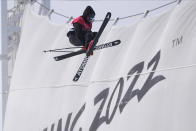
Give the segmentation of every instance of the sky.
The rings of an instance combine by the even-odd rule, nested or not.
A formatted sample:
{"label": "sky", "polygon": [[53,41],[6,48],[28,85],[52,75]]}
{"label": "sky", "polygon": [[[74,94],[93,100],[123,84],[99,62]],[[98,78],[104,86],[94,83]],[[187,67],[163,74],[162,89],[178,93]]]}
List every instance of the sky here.
{"label": "sky", "polygon": [[[128,16],[139,13],[145,12],[146,10],[153,9],[157,7],[173,1],[175,0],[140,0],[120,1],[71,1],[55,0],[51,0],[51,8],[55,10],[54,11],[62,14],[66,16],[71,16],[75,17],[80,16],[87,5],[91,5],[94,9],[96,13],[96,18],[94,19],[103,19],[106,13],[106,12],[110,11],[112,14],[112,18],[123,17]],[[130,18],[122,20],[119,21],[116,26],[121,26],[134,23],[142,19],[142,16],[137,16],[139,17]],[[52,14],[51,19],[52,22],[58,24],[64,24],[67,20],[66,18],[59,16],[55,14]],[[176,3],[169,6],[161,9],[150,13],[147,17],[153,17],[162,13],[163,13],[169,9],[176,5]],[[97,31],[100,25],[100,22],[95,22],[93,27],[93,31]],[[8,9],[12,8],[14,4],[13,5],[14,1],[12,0],[8,0]],[[37,11],[39,7],[39,5],[35,3],[33,7],[35,11]],[[1,112],[2,105],[0,100],[0,112]],[[0,131],[2,131],[2,125],[0,124]],[[1,83],[1,74],[0,76],[0,85]],[[0,66],[0,73],[1,71],[1,64]],[[110,22],[110,25],[114,23]],[[0,119],[0,123],[1,123],[2,119]],[[0,118],[1,118],[1,114],[0,113]],[[1,38],[0,36],[0,40],[1,42]],[[2,95],[1,92],[0,95]],[[1,22],[1,17],[0,20]],[[0,35],[1,37],[1,32]],[[0,52],[1,54],[1,49]],[[0,99],[1,101],[1,96]]]}
{"label": "sky", "polygon": [[[144,1],[144,0],[117,1],[71,1],[73,2],[68,1],[56,0],[52,0],[51,3],[51,8],[58,12],[67,16],[73,16],[74,18],[79,16],[82,15],[83,11],[87,5],[91,5],[94,9],[96,13],[96,18],[94,19],[103,19],[106,13],[109,11],[112,13],[112,18],[122,17],[129,16],[134,14],[141,13],[145,12],[146,10],[153,9],[161,5],[174,1],[175,0],[148,0]],[[137,16],[139,17],[130,18],[122,20],[120,20],[117,24],[117,26],[120,26],[133,23],[136,22],[144,16]],[[51,20],[55,23],[57,23],[61,24],[65,23],[67,19],[64,18],[60,16],[54,14],[51,16]],[[151,12],[148,17],[159,15],[164,12],[165,12],[168,7],[167,7],[160,10],[156,10],[155,12]],[[94,27],[93,30],[98,30],[99,26],[100,26],[101,22],[98,22],[93,24]],[[109,23],[113,24],[113,21]]]}

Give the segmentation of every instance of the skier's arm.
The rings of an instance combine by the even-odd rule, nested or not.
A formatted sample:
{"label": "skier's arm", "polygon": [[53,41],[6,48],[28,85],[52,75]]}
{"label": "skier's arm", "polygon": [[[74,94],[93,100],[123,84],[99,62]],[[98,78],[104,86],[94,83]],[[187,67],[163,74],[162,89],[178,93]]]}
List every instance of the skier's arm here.
{"label": "skier's arm", "polygon": [[74,23],[73,25],[75,29],[76,36],[80,39],[83,45],[84,47],[85,45],[85,40],[83,32],[84,33],[82,30],[82,25],[78,23]]}

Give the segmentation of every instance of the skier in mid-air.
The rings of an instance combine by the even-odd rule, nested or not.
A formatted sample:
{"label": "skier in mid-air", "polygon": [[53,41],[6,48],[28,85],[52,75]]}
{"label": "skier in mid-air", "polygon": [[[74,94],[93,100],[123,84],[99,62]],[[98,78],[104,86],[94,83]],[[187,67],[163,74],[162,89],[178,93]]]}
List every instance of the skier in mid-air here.
{"label": "skier in mid-air", "polygon": [[92,27],[92,24],[94,20],[95,14],[95,13],[92,7],[91,6],[87,6],[83,13],[83,15],[78,17],[72,21],[73,27],[67,34],[68,37],[71,44],[73,44],[75,46],[83,46],[83,49],[88,51],[89,50],[92,43],[93,43],[93,39],[94,39],[97,33],[98,32],[93,32],[91,31]]}

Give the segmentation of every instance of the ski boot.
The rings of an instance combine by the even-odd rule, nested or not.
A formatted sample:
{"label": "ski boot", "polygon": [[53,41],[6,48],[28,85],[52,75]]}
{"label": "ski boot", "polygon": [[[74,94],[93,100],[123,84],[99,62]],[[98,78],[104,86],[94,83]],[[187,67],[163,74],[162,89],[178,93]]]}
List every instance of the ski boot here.
{"label": "ski boot", "polygon": [[[87,47],[86,53],[89,51],[93,43],[93,41],[92,39],[88,45],[88,49]],[[92,51],[90,55],[93,55],[93,51]],[[86,47],[85,48],[86,50]]]}

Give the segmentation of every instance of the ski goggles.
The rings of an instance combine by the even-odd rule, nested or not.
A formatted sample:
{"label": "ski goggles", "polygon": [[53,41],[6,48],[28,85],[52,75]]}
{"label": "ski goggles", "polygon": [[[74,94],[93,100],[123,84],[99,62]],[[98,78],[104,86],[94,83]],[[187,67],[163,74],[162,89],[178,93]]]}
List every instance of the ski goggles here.
{"label": "ski goggles", "polygon": [[89,18],[89,19],[92,23],[95,19],[94,20],[94,15],[90,15]]}
{"label": "ski goggles", "polygon": [[89,17],[89,20],[92,22],[95,20],[94,17]]}

